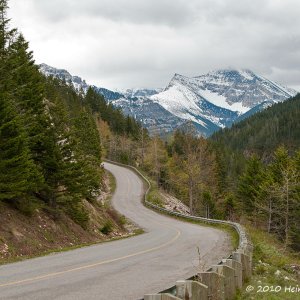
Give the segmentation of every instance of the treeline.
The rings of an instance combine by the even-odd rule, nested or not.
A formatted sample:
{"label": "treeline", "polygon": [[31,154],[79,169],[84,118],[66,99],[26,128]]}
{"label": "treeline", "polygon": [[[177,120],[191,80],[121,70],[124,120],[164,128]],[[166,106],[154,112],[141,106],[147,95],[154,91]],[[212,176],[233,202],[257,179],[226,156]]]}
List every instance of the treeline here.
{"label": "treeline", "polygon": [[213,134],[211,140],[215,141],[220,144],[224,145],[228,148],[234,151],[249,151],[244,155],[251,154],[256,154],[267,160],[273,152],[280,144],[284,144],[290,151],[294,151],[300,148],[300,124],[298,121],[300,118],[300,93],[294,97],[284,102],[276,104],[240,122],[235,124],[230,128],[223,129]]}
{"label": "treeline", "polygon": [[147,130],[142,127],[141,124],[132,117],[124,115],[122,111],[106,101],[102,95],[92,88],[89,88],[85,97],[84,103],[90,107],[93,114],[97,116],[96,121],[102,144],[105,157],[114,160],[129,164],[135,164],[138,160],[138,152],[143,146],[143,140],[149,138]]}
{"label": "treeline", "polygon": [[242,171],[245,167],[246,159],[253,155],[257,155],[266,163],[271,161],[275,150],[281,145],[285,145],[291,155],[300,148],[300,93],[298,95],[284,102],[276,104],[234,125],[230,128],[223,129],[215,133],[210,139],[215,145],[216,150],[222,155],[223,163],[226,167],[226,171],[224,175],[226,176],[226,185],[233,186],[237,184],[237,180]]}
{"label": "treeline", "polygon": [[[164,141],[158,136],[149,137],[146,132],[140,130],[138,139],[129,139],[125,136],[115,136],[106,128],[107,136],[105,146],[108,158],[131,164],[137,166],[142,169],[150,175],[159,187],[175,195],[189,206],[192,214],[198,214],[210,217],[222,217],[222,211],[217,209],[218,196],[220,189],[218,185],[218,159],[214,151],[208,141],[203,138],[198,138],[192,125],[189,123],[181,130],[177,130],[169,141]],[[101,130],[102,134],[106,130]]]}
{"label": "treeline", "polygon": [[103,172],[100,166],[103,154],[99,129],[105,123],[114,134],[135,137],[140,130],[140,125],[131,118],[127,118],[122,113],[106,103],[102,96],[96,94],[94,90],[89,89],[86,94],[77,93],[74,89],[64,82],[53,78],[45,78],[39,71],[33,60],[33,54],[28,49],[28,44],[22,35],[15,29],[9,29],[9,20],[6,15],[8,7],[6,0],[0,0],[0,201],[5,201],[25,213],[30,214],[38,207],[44,207],[56,216],[62,210],[69,214],[77,223],[84,226],[88,220],[88,216],[83,207],[82,200],[94,201],[101,192]]}
{"label": "treeline", "polygon": [[[60,85],[56,81],[44,79],[34,62],[32,53],[28,49],[28,44],[20,33],[15,29],[9,29],[9,21],[6,17],[7,1],[0,0],[0,9],[0,116],[0,199],[9,203],[28,214],[32,213],[38,203],[44,203],[55,213],[59,207],[68,212],[77,222],[84,224],[87,219],[87,215],[82,208],[81,199],[87,199],[92,201],[100,191],[101,179],[100,165],[101,157],[100,141],[96,126],[91,114],[84,106],[80,107],[78,98],[75,93],[65,86],[65,96],[61,91]],[[77,114],[68,110],[67,101],[72,101],[78,108]],[[63,100],[66,95],[69,100]]]}
{"label": "treeline", "polygon": [[271,163],[264,164],[261,159],[255,155],[248,159],[246,165],[246,169],[239,178],[237,189],[232,191],[233,195],[231,208],[233,214],[239,214],[241,211],[255,225],[265,229],[269,233],[275,233],[283,242],[286,247],[292,247],[299,251],[300,249],[300,149],[291,156],[286,148],[281,146],[274,152]]}
{"label": "treeline", "polygon": [[224,199],[232,218],[236,219],[240,216],[271,233],[276,234],[284,243],[286,247],[291,246],[299,251],[300,221],[300,170],[299,162],[300,140],[300,93],[298,95],[282,103],[277,104],[234,125],[230,128],[224,129],[214,134],[209,140],[219,157]]}

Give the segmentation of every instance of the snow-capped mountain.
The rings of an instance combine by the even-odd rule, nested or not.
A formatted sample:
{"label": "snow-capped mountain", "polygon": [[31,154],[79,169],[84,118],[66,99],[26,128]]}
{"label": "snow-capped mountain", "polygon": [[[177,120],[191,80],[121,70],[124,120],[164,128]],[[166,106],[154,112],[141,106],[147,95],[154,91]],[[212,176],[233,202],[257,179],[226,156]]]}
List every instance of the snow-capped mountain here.
{"label": "snow-capped mountain", "polygon": [[249,70],[220,70],[211,72],[207,74],[191,78],[176,74],[174,76],[164,91],[150,97],[151,100],[159,104],[171,113],[182,119],[191,120],[201,126],[204,134],[209,135],[215,129],[211,126],[211,122],[218,127],[225,127],[230,125],[236,120],[241,119],[244,114],[248,116],[268,106],[286,99],[295,95],[296,91],[284,87],[263,77],[256,74]]}
{"label": "snow-capped mountain", "polygon": [[77,91],[84,90],[82,91],[86,92],[89,86],[86,82],[86,81],[81,78],[78,76],[72,76],[67,70],[55,68],[43,63],[39,65],[39,68],[42,73],[46,76],[52,76],[58,78],[67,82],[68,83],[72,84]]}
{"label": "snow-capped mountain", "polygon": [[[201,135],[208,136],[220,128],[230,126],[233,122],[241,120],[273,104],[287,99],[295,95],[297,92],[291,89],[287,88],[256,74],[249,70],[238,70],[229,69],[214,71],[207,74],[189,78],[183,75],[175,74],[165,89],[128,89],[124,91],[113,91],[100,87],[93,87],[110,102],[117,107],[121,108],[125,113],[133,116],[140,121],[148,128],[151,133],[168,133],[181,126],[188,120],[192,121]],[[78,90],[83,89],[85,92],[89,85],[79,77],[70,75],[66,70],[59,70],[43,64],[40,68],[44,74],[58,77],[65,80],[74,86]]]}
{"label": "snow-capped mountain", "polygon": [[149,97],[158,93],[164,90],[162,88],[158,89],[149,89],[141,88],[137,88],[135,89],[127,89],[123,91],[120,91],[124,96],[128,98],[143,97]]}

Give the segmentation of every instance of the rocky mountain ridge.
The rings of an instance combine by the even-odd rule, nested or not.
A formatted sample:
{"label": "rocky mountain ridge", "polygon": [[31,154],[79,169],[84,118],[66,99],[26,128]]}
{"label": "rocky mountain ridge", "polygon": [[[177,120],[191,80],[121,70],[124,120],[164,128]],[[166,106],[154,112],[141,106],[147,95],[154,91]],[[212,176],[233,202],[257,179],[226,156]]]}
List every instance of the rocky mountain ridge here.
{"label": "rocky mountain ridge", "polygon": [[[112,91],[106,88],[93,86],[101,95],[115,106],[120,108],[127,114],[133,116],[144,124],[145,127],[152,133],[166,134],[183,125],[186,121],[191,120],[201,135],[208,136],[220,128],[228,127],[233,123],[264,109],[272,104],[284,101],[289,98],[296,95],[297,91],[284,87],[249,70],[224,69],[210,72],[206,74],[194,77],[187,77],[179,74],[175,74],[165,89],[128,89],[124,91]],[[63,79],[73,85],[76,90],[81,90],[86,91],[89,86],[86,81],[77,76],[73,76],[65,70],[53,68],[43,63],[40,67],[41,72],[48,76],[53,76]]]}

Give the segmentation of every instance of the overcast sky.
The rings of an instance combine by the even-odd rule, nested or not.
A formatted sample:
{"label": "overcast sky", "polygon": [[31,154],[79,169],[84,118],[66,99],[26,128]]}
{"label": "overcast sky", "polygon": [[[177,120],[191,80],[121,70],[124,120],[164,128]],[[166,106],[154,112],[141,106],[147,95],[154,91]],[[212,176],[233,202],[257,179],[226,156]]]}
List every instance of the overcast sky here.
{"label": "overcast sky", "polygon": [[19,29],[30,43],[37,63],[43,62],[58,68],[65,68],[74,75],[78,75],[87,80],[88,83],[113,89],[119,89],[137,87],[164,87],[175,73],[190,76],[196,76],[215,69],[226,68],[248,68],[259,74],[300,91],[300,0],[123,0],[11,0],[9,14],[12,19],[11,24]]}

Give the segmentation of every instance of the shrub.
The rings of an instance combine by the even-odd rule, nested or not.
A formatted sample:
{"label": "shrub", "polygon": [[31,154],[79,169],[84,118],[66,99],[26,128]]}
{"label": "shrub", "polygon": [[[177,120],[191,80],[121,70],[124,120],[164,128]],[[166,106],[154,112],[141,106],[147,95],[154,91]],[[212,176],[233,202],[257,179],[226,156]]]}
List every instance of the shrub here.
{"label": "shrub", "polygon": [[102,228],[100,228],[100,232],[106,235],[107,235],[112,232],[113,226],[112,222],[109,220],[107,220]]}
{"label": "shrub", "polygon": [[87,229],[88,222],[89,220],[89,216],[88,214],[81,203],[76,203],[74,204],[70,204],[70,205],[67,210],[67,214],[71,217],[73,221],[80,225],[83,229]]}

